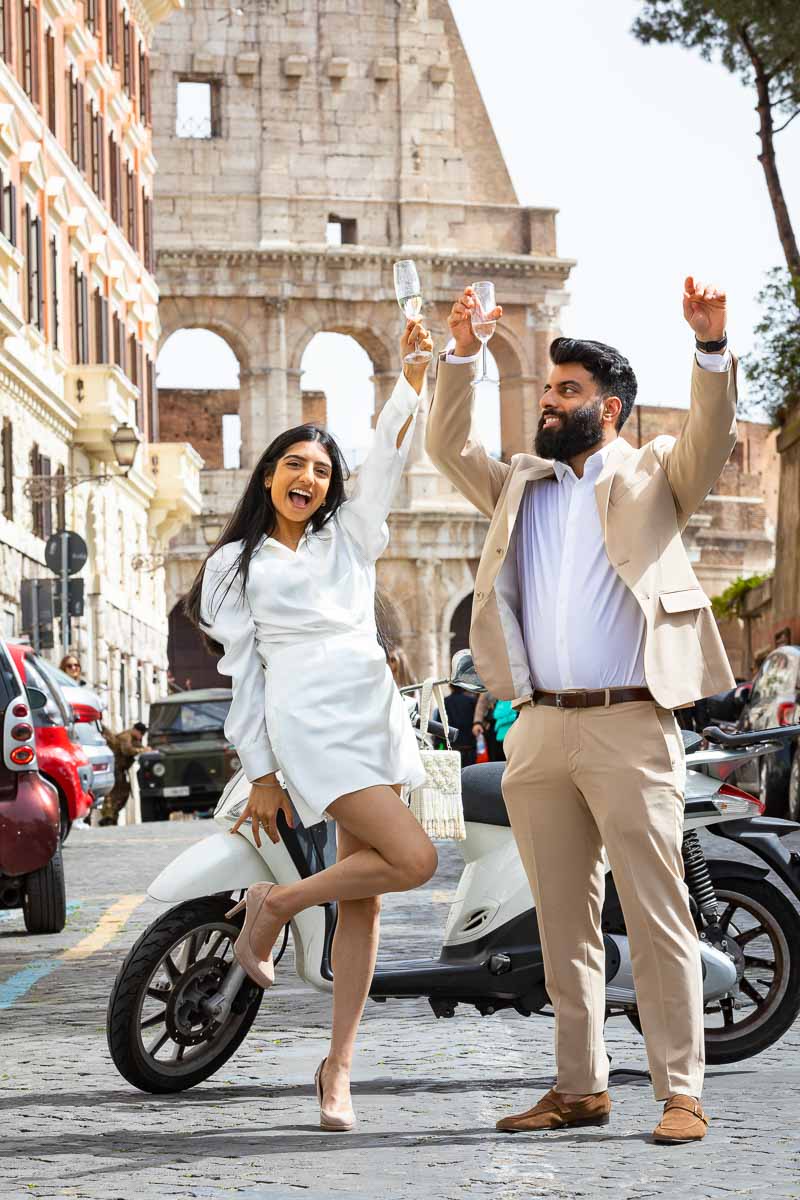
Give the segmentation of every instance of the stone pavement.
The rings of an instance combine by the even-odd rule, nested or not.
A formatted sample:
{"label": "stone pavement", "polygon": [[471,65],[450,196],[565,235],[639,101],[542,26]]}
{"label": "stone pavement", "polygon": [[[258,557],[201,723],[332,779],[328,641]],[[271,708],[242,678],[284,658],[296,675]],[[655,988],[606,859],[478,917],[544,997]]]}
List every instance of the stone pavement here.
{"label": "stone pavement", "polygon": [[[286,1200],[290,1197],[404,1200],[412,1193],[428,1200],[599,1198],[800,1198],[798,1103],[800,1099],[800,1026],[769,1052],[743,1063],[710,1069],[705,1100],[712,1117],[711,1132],[702,1147],[656,1148],[647,1137],[659,1113],[646,1084],[633,1078],[612,1088],[616,1108],[609,1127],[528,1137],[495,1135],[496,1117],[526,1106],[552,1083],[552,1022],[513,1014],[483,1018],[464,1008],[450,1021],[436,1021],[424,1002],[368,1004],[355,1077],[354,1100],[360,1121],[356,1133],[341,1135],[320,1133],[311,1078],[325,1048],[330,1000],[298,982],[287,955],[249,1036],[233,1059],[210,1081],[178,1096],[154,1098],[137,1092],[117,1075],[105,1047],[105,1009],[114,976],[126,949],[162,908],[143,897],[148,881],[185,846],[212,831],[205,821],[74,831],[64,849],[71,914],[62,936],[26,937],[19,916],[0,914],[0,1198],[11,1200],[34,1196],[51,1200],[224,1200]],[[446,845],[437,877],[421,892],[386,900],[382,956],[422,956],[433,950],[458,875],[457,852]],[[616,1066],[645,1067],[643,1043],[624,1019],[608,1023],[609,1048]]]}

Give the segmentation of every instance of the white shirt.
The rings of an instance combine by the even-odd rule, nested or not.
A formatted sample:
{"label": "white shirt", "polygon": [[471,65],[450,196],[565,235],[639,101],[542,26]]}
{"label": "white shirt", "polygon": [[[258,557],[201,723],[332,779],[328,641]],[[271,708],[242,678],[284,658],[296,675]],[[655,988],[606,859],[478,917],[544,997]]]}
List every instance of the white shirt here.
{"label": "white shirt", "polygon": [[611,566],[606,553],[594,488],[608,452],[608,446],[588,457],[580,480],[569,465],[554,461],[555,477],[528,484],[520,509],[516,542],[523,635],[534,688],[550,691],[645,686],[644,659],[645,620],[636,599]]}
{"label": "white shirt", "polygon": [[[645,686],[644,657],[645,621],[637,600],[611,566],[606,553],[594,488],[608,451],[608,446],[588,457],[581,480],[565,463],[554,462],[555,479],[540,480],[527,486],[518,517],[516,543],[522,630],[534,688],[550,691]],[[722,355],[696,352],[698,365],[709,371],[727,371],[731,364],[730,351]],[[475,361],[447,353],[446,360],[455,364]]]}

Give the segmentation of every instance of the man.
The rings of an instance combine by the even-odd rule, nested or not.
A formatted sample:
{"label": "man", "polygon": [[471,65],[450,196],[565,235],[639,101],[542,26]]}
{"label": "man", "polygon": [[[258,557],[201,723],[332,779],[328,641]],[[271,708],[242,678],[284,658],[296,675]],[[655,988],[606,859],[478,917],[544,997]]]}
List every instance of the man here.
{"label": "man", "polygon": [[115,782],[112,791],[104,798],[98,824],[104,826],[117,824],[119,815],[130,797],[130,784],[129,773],[136,757],[142,750],[144,736],[147,732],[147,726],[138,721],[132,728],[115,734],[104,727],[103,733],[108,744],[114,755]]}
{"label": "man", "polygon": [[709,602],[696,580],[680,534],[719,476],[735,444],[736,370],[726,345],[726,296],[690,277],[685,283],[682,311],[697,340],[689,411],[679,438],[659,437],[636,451],[618,436],[637,395],[635,374],[622,354],[601,343],[558,338],[550,346],[552,364],[541,400],[535,455],[517,454],[508,465],[490,458],[471,438],[470,361],[480,348],[469,324],[475,295],[467,288],[448,317],[455,348],[441,360],[427,432],[429,455],[458,489],[492,520],[474,586],[471,644],[478,672],[495,696],[513,701],[520,714],[507,736],[503,796],[537,906],[548,992],[556,1014],[557,1085],[531,1110],[499,1121],[498,1129],[515,1132],[605,1123],[609,1120],[608,1061],[604,1046],[605,984],[601,918],[605,847],[626,916],[640,1014],[656,1098],[665,1103],[656,1141],[695,1141],[705,1136],[707,1121],[700,1105],[704,1060],[702,985],[698,941],[688,904],[681,854],[685,759],[673,710],[734,685]]}

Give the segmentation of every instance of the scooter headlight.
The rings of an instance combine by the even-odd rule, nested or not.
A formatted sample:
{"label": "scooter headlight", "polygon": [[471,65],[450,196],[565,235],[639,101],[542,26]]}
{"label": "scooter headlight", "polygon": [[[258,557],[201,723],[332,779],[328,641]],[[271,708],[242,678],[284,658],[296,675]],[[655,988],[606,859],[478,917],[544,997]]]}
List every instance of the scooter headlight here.
{"label": "scooter headlight", "polygon": [[729,784],[723,784],[713,798],[713,803],[720,813],[732,819],[754,817],[762,815],[765,807],[764,802],[754,797],[748,793]]}

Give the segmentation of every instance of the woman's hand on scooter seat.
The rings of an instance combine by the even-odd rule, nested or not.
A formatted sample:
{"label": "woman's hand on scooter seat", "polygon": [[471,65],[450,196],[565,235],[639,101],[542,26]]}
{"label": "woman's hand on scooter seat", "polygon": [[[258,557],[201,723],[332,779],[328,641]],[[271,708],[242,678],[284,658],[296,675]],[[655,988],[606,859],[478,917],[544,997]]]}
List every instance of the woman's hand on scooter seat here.
{"label": "woman's hand on scooter seat", "polygon": [[253,839],[257,847],[261,849],[260,829],[264,830],[271,841],[276,844],[281,840],[277,826],[277,813],[282,810],[288,826],[293,828],[293,815],[289,796],[278,782],[276,774],[272,773],[252,782],[247,807],[229,831],[235,834],[246,820],[251,819]]}

